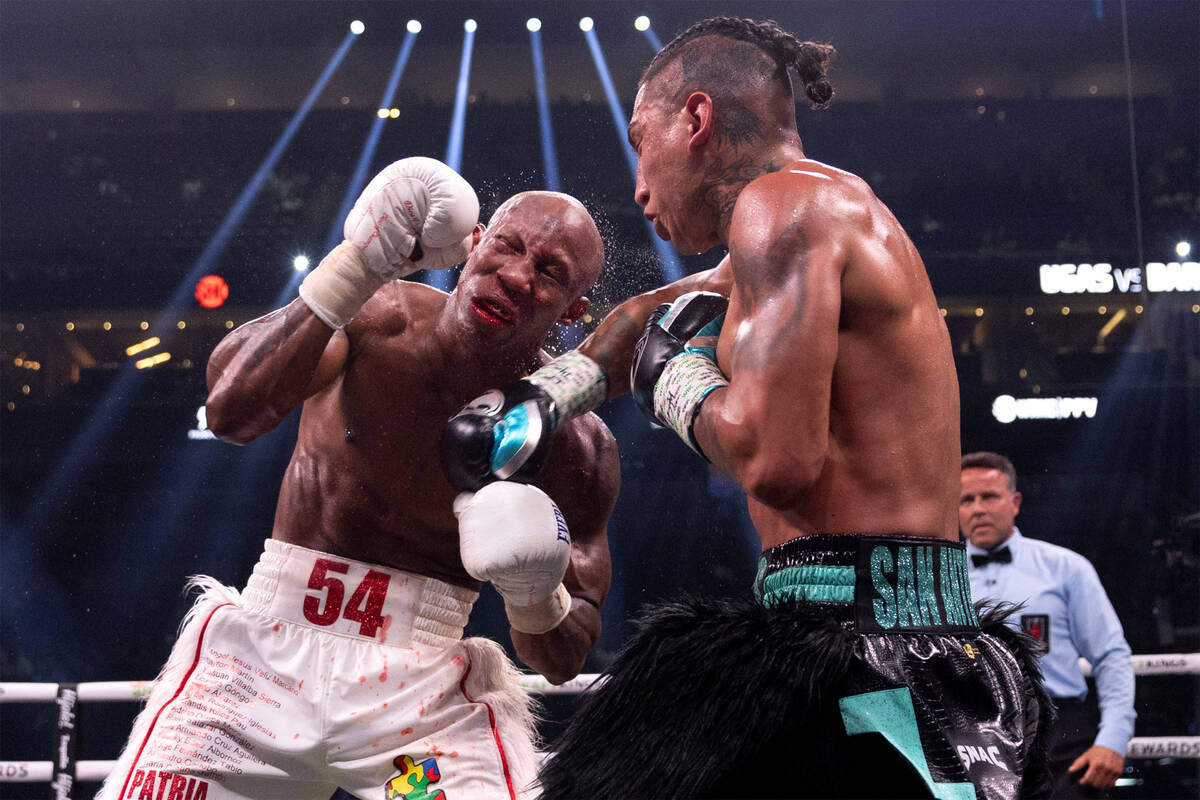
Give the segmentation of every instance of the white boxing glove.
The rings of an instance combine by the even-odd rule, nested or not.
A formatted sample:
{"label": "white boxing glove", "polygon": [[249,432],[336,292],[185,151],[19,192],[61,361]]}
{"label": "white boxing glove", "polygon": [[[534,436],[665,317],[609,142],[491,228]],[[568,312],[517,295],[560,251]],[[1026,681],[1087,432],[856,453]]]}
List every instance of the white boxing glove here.
{"label": "white boxing glove", "polygon": [[514,629],[531,634],[545,633],[558,625],[570,612],[571,597],[562,583],[570,558],[571,542],[568,529],[560,510],[545,493],[531,485],[497,480],[476,492],[459,494],[454,503],[454,511],[459,521],[460,553],[466,571],[477,580],[490,581],[503,598],[510,623]]}
{"label": "white boxing glove", "polygon": [[478,221],[479,205],[476,194],[468,182],[443,163],[427,157],[411,157],[391,163],[369,182],[344,222],[345,241],[332,250],[300,285],[300,296],[323,321],[335,328],[344,327],[357,311],[383,283],[423,269],[443,269],[463,262],[471,248],[473,231]]}

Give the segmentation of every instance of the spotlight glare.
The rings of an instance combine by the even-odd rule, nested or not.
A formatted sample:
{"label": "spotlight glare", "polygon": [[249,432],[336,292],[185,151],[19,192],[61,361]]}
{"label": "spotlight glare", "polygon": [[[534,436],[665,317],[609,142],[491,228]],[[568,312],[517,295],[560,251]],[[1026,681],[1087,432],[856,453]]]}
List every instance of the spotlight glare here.
{"label": "spotlight glare", "polygon": [[587,32],[592,30],[594,25],[593,18],[584,16],[586,17],[581,18],[579,22],[579,27],[581,31]]}
{"label": "spotlight glare", "polygon": [[538,32],[541,28],[541,20],[535,17],[532,17],[527,20],[526,26],[528,31],[533,32]]}
{"label": "spotlight glare", "polygon": [[1180,258],[1186,257],[1191,253],[1192,247],[1190,243],[1186,241],[1180,241],[1175,246],[1175,252]]}
{"label": "spotlight glare", "polygon": [[308,257],[304,255],[298,255],[293,260],[293,267],[296,271],[301,272],[306,271],[310,265],[310,261]]}
{"label": "spotlight glare", "polygon": [[350,31],[355,35],[360,35],[365,31],[365,27],[364,23],[359,20],[355,20],[350,23]]}
{"label": "spotlight glare", "polygon": [[648,30],[650,26],[650,21],[648,16],[642,15],[636,18],[634,22],[634,26],[636,30],[643,32]]}
{"label": "spotlight glare", "polygon": [[464,23],[464,30],[469,33],[475,32],[477,28],[477,24],[476,20],[472,19],[467,19]]}
{"label": "spotlight glare", "polygon": [[414,34],[419,33],[422,29],[422,25],[418,20],[414,19],[410,19],[407,23],[406,28],[407,31]]}
{"label": "spotlight glare", "polygon": [[384,108],[379,108],[376,113],[378,118],[383,119],[387,118],[389,114],[388,109]]}
{"label": "spotlight glare", "polygon": [[400,112],[398,108],[392,107],[388,112],[388,116],[393,119],[400,117]]}

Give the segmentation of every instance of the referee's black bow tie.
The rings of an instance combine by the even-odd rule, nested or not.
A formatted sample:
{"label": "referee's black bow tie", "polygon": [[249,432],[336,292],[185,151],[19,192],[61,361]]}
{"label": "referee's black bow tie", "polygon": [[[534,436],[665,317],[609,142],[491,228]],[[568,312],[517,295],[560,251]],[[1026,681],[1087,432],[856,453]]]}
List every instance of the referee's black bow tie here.
{"label": "referee's black bow tie", "polygon": [[1012,559],[1012,555],[1011,550],[1007,547],[1006,547],[984,554],[971,554],[972,564],[976,567],[981,567],[989,563],[1011,563]]}

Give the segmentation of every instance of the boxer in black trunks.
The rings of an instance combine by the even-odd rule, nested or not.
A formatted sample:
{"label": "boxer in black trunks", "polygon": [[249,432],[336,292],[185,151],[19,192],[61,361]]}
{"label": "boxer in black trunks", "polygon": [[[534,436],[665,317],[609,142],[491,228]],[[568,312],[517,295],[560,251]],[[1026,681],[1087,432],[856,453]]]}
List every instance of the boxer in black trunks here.
{"label": "boxer in black trunks", "polygon": [[[816,796],[994,798],[1043,795],[1049,791],[1042,749],[1047,710],[1032,654],[989,610],[981,620],[972,606],[957,528],[959,437],[958,389],[950,343],[922,262],[897,220],[860,178],[806,157],[796,127],[792,70],[816,107],[833,97],[826,71],[832,47],[800,41],[773,23],[715,17],[694,25],[660,51],[641,78],[628,133],[639,160],[635,198],[658,233],[685,254],[725,245],[730,254],[719,266],[620,305],[561,368],[542,402],[551,412],[537,432],[500,410],[468,432],[461,423],[449,431],[461,456],[450,473],[467,484],[536,470],[534,442],[562,420],[553,410],[583,395],[580,384],[599,383],[610,397],[631,388],[642,407],[743,488],[764,549],[754,602],[691,600],[653,610],[610,670],[608,682],[584,703],[541,775],[545,798]],[[495,447],[497,429],[525,446]],[[729,297],[723,306],[697,288]]]}

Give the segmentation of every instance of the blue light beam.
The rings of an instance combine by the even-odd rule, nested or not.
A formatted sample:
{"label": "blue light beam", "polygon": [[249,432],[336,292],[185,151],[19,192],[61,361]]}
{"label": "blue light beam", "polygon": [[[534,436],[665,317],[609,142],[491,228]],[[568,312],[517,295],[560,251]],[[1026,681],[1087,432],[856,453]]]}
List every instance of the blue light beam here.
{"label": "blue light beam", "polygon": [[[637,162],[636,155],[628,142],[627,135],[628,121],[623,111],[594,28],[583,31],[603,86],[622,152],[625,156],[632,179],[636,181]],[[659,256],[666,282],[673,282],[683,277],[682,266],[676,254],[669,244],[658,237],[647,219],[645,223],[650,238]]]}
{"label": "blue light beam", "polygon": [[[457,172],[461,172],[461,166],[469,83],[469,78],[475,33],[475,28],[469,25],[464,27],[463,47],[457,84],[455,101],[449,138],[444,162]],[[451,291],[455,282],[456,274],[454,270],[437,270],[425,273],[427,283],[444,291]]]}
{"label": "blue light beam", "polygon": [[655,54],[663,48],[661,41],[651,26],[646,29],[643,33],[653,48],[654,48]]}
{"label": "blue light beam", "polygon": [[[352,178],[326,240],[322,253],[327,253],[342,240],[344,220],[352,208],[355,201],[368,180],[368,173],[384,127],[388,120],[376,115],[357,163]],[[392,107],[398,86],[414,45],[417,34],[409,31],[405,37],[379,105],[382,110]]]}
{"label": "blue light beam", "polygon": [[555,191],[562,191],[558,167],[558,161],[547,95],[541,34],[539,30],[530,30],[530,37],[537,97],[544,173],[546,188]]}
{"label": "blue light beam", "polygon": [[191,296],[195,283],[213,268],[252,206],[268,177],[288,147],[330,78],[339,66],[357,36],[352,33],[348,33],[312,89],[250,181],[243,190],[213,236],[197,259],[188,275],[178,287],[166,309],[159,317],[154,327],[165,340],[165,333],[174,328],[168,325],[169,320],[177,318],[177,311],[182,308]]}
{"label": "blue light beam", "polygon": [[[62,500],[104,450],[106,442],[138,392],[142,376],[131,358],[98,402],[94,410],[27,508],[22,523],[33,535],[53,522],[63,504]],[[176,319],[188,301],[199,278],[211,271],[247,214],[270,173],[284,153],[330,78],[340,65],[357,36],[349,32],[273,147],[171,297],[167,305],[156,319],[148,335],[158,335],[165,350],[178,332],[171,320]]]}

